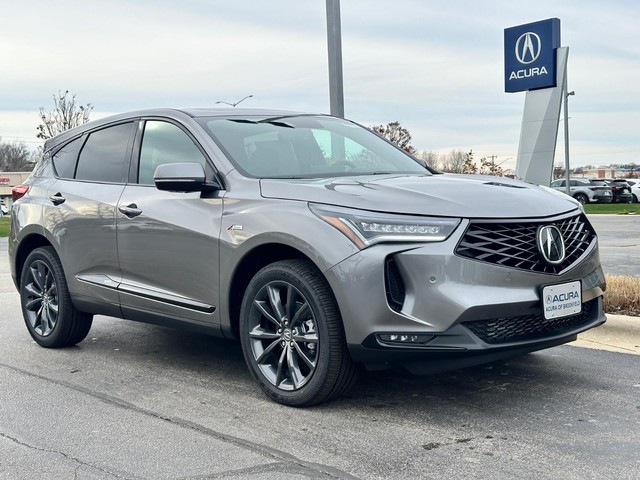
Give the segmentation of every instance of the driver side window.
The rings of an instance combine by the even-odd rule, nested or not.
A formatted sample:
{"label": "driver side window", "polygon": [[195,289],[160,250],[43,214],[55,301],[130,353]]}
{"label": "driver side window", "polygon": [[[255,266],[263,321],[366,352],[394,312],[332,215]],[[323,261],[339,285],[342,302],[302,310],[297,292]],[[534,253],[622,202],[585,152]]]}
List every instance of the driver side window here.
{"label": "driver side window", "polygon": [[153,179],[156,168],[160,165],[168,163],[183,163],[190,162],[201,163],[206,169],[206,159],[199,149],[189,136],[177,126],[166,121],[146,121],[140,153],[138,183],[145,185],[154,185]]}

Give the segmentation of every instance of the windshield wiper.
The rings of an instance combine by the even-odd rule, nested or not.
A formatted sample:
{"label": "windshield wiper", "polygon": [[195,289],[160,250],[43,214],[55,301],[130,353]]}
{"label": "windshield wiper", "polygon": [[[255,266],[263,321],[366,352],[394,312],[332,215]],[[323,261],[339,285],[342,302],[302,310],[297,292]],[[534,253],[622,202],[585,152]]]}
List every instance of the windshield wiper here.
{"label": "windshield wiper", "polygon": [[228,119],[228,120],[236,123],[253,124],[262,124],[267,123],[276,126],[284,127],[289,128],[296,128],[291,124],[278,119],[282,117],[278,117],[278,118],[258,120],[259,121],[248,119]]}

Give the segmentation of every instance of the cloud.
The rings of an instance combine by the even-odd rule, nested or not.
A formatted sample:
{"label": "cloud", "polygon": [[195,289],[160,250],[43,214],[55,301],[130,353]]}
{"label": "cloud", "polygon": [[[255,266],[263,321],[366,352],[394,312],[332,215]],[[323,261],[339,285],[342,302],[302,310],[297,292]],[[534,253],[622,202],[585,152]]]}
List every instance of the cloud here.
{"label": "cloud", "polygon": [[[518,2],[460,0],[453,2],[429,0],[350,0],[341,2],[345,107],[346,115],[365,124],[399,121],[412,132],[416,148],[428,150],[473,147],[478,156],[495,154],[516,157],[524,95],[503,93],[503,28],[551,17],[561,17],[563,45],[569,45],[569,87],[577,93],[570,101],[571,148],[577,162],[594,152],[623,161],[634,161],[640,153],[640,140],[634,131],[640,110],[640,44],[634,19],[640,18],[640,3],[620,0],[604,3],[593,0]],[[38,107],[52,107],[51,95],[61,89],[76,92],[79,103],[94,103],[95,113],[163,106],[208,106],[219,100],[233,102],[249,94],[255,95],[243,105],[320,112],[329,110],[325,5],[321,2],[240,0],[128,1],[34,1],[27,3],[12,2],[3,7],[3,28],[0,32],[0,56],[6,60],[0,80],[0,136],[34,136]]]}

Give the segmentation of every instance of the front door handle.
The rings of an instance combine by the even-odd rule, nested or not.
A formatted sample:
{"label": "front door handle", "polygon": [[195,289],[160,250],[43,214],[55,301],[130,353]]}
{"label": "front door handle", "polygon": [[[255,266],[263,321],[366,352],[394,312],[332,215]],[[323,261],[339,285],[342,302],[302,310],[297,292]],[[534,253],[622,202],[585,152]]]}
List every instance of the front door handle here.
{"label": "front door handle", "polygon": [[126,206],[120,206],[119,205],[118,210],[125,215],[130,218],[136,217],[142,213],[142,210],[138,208],[136,204],[134,203],[133,203]]}
{"label": "front door handle", "polygon": [[59,205],[65,202],[66,200],[66,198],[62,196],[63,195],[59,192],[54,195],[49,197],[50,201],[55,205]]}

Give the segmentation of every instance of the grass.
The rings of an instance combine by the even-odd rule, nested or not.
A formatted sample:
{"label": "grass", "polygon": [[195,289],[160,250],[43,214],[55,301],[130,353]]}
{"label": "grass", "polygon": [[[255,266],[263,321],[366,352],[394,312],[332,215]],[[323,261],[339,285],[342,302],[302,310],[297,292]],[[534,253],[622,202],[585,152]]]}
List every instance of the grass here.
{"label": "grass", "polygon": [[606,313],[636,316],[640,316],[640,277],[636,277],[612,275],[606,275],[607,287],[604,298],[604,305]]}
{"label": "grass", "polygon": [[0,217],[0,237],[8,237],[9,233],[9,226],[10,216],[7,215],[5,216]]}
{"label": "grass", "polygon": [[635,214],[640,215],[640,203],[625,204],[625,203],[614,203],[610,204],[585,204],[584,207],[586,214]]}

